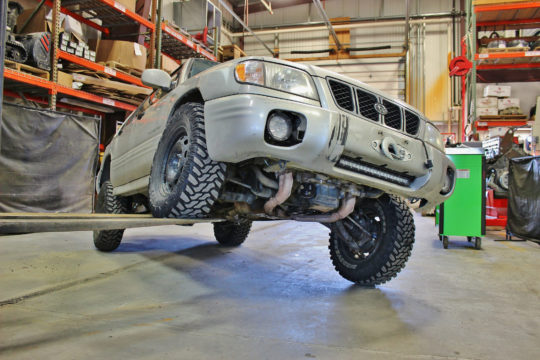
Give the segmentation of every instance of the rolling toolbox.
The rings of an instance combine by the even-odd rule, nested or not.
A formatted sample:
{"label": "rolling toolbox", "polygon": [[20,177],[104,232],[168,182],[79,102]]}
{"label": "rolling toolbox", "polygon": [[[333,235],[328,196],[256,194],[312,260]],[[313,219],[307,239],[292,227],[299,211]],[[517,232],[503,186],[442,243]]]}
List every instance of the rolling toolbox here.
{"label": "rolling toolbox", "polygon": [[456,183],[453,195],[442,204],[440,205],[438,217],[439,227],[439,238],[443,243],[444,249],[448,248],[449,236],[465,236],[469,242],[474,241],[474,245],[476,249],[481,249],[481,237],[485,235],[485,222],[486,218],[485,205],[485,158],[483,148],[465,147],[459,147],[457,148],[447,148],[446,153],[456,166]]}

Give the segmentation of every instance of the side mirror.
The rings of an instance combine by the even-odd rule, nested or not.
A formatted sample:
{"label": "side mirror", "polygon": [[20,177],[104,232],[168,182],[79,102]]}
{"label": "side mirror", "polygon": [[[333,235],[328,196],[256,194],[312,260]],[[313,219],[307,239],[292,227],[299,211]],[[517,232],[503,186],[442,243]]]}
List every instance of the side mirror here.
{"label": "side mirror", "polygon": [[154,89],[160,88],[166,91],[170,90],[172,80],[169,74],[162,70],[158,69],[147,69],[142,72],[141,80],[144,85],[151,87]]}

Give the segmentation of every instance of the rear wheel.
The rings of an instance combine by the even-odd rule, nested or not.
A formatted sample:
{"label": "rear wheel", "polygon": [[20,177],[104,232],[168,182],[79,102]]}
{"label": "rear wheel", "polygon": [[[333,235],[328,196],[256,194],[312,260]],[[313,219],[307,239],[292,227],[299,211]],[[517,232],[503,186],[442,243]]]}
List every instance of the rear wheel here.
{"label": "rear wheel", "polygon": [[334,266],[340,275],[346,279],[361,285],[370,286],[381,284],[388,281],[397,275],[405,265],[411,253],[414,241],[415,229],[413,216],[404,201],[396,197],[386,194],[376,199],[362,199],[357,205],[354,212],[345,219],[332,224],[330,236],[330,256]]}
{"label": "rear wheel", "polygon": [[[123,214],[127,213],[129,202],[127,198],[125,198],[113,195],[113,187],[110,181],[105,181],[101,186],[98,196],[96,206],[96,213]],[[94,243],[97,249],[107,252],[115,250],[120,245],[123,235],[124,229],[119,229],[117,230],[110,230],[94,231],[93,234]]]}
{"label": "rear wheel", "polygon": [[226,246],[238,246],[242,244],[247,237],[249,233],[251,228],[252,222],[248,220],[241,220],[243,221],[233,222],[229,221],[219,222],[213,224],[214,228],[214,234],[216,239],[221,245]]}
{"label": "rear wheel", "polygon": [[154,217],[199,218],[205,217],[210,211],[218,195],[225,178],[225,164],[211,160],[208,154],[205,137],[203,105],[198,103],[186,103],[179,108],[169,121],[161,139],[154,157],[151,171],[149,187],[149,200],[151,211]]}

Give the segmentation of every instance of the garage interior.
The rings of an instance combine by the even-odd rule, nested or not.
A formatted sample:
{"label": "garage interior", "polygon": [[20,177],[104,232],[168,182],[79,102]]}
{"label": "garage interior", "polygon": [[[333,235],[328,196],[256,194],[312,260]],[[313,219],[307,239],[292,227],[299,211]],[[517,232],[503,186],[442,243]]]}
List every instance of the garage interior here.
{"label": "garage interior", "polygon": [[[1,57],[3,98],[0,104],[0,355],[4,359],[48,358],[71,359],[90,358],[271,359],[330,358],[411,359],[536,359],[539,353],[540,317],[538,266],[540,259],[540,152],[538,148],[540,89],[540,1],[511,0],[91,0],[2,0]],[[255,221],[245,243],[236,248],[217,244],[211,222],[153,218],[148,214],[118,217],[96,214],[96,177],[103,166],[104,150],[131,114],[154,92],[140,80],[144,69],[161,69],[170,74],[194,57],[222,63],[246,56],[265,56],[321,67],[364,83],[418,109],[441,131],[447,156],[456,164],[457,180],[453,196],[435,208],[414,212],[418,199],[407,199],[414,214],[416,233],[412,255],[397,277],[379,286],[359,286],[339,276],[328,257],[329,229],[317,222]],[[93,245],[92,229],[117,229],[112,222],[119,221],[127,228],[116,252],[99,252]]]}

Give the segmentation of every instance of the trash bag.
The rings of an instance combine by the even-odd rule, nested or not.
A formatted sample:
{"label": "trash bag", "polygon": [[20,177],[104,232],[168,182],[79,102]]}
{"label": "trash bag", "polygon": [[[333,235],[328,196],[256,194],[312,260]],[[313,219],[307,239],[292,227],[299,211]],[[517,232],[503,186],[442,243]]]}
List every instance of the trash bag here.
{"label": "trash bag", "polygon": [[507,229],[511,234],[519,237],[540,240],[540,156],[529,156],[511,159],[509,165],[509,185],[508,208]]}

